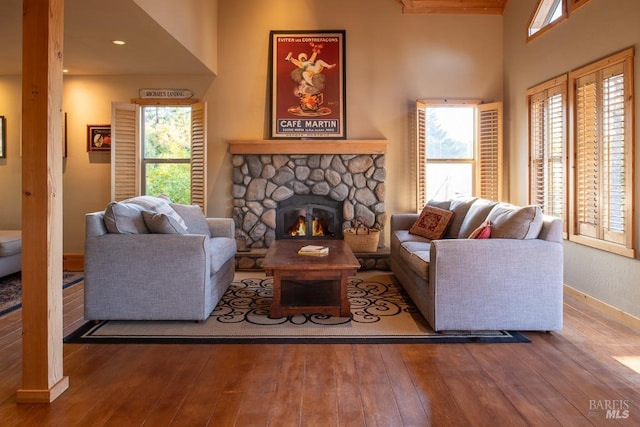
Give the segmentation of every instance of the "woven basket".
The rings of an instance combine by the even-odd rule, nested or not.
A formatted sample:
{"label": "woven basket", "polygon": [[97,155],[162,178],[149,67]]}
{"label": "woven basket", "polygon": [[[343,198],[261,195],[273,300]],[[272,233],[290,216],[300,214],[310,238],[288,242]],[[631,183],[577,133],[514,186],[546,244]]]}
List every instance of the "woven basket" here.
{"label": "woven basket", "polygon": [[380,232],[379,230],[363,228],[347,228],[343,230],[343,235],[344,239],[354,253],[371,252],[377,252]]}

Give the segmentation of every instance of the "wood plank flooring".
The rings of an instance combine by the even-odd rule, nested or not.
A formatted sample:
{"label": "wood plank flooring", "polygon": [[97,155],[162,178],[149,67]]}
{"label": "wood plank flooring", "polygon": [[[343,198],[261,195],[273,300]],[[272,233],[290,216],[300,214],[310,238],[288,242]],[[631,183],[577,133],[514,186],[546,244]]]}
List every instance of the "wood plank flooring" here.
{"label": "wood plank flooring", "polygon": [[[64,344],[64,368],[71,387],[50,405],[15,404],[15,392],[21,387],[21,310],[0,317],[0,426],[287,426],[584,426],[640,425],[640,373],[619,362],[616,357],[635,358],[636,370],[640,364],[640,333],[568,295],[565,299],[565,324],[561,333],[528,333],[531,344],[349,345],[242,345]],[[65,335],[82,325],[83,283],[64,290],[64,315]],[[619,419],[605,419],[606,407],[619,409]]]}

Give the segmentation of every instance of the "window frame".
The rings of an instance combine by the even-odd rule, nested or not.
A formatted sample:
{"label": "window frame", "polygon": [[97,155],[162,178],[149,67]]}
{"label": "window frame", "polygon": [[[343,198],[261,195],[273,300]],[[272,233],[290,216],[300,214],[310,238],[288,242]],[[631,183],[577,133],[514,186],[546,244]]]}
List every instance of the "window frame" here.
{"label": "window frame", "polygon": [[[547,9],[543,9],[547,0],[539,0],[530,18],[526,29],[527,33],[527,42],[528,42],[538,37],[568,19],[568,9],[566,0],[556,0],[561,2],[561,16],[556,20],[551,22],[543,23],[541,27],[535,33],[531,33],[531,28],[534,22],[539,19],[540,14],[545,16],[544,22],[548,19],[551,8]],[[555,4],[551,2],[550,6],[554,6]]]}
{"label": "window frame", "polygon": [[[567,227],[568,205],[568,187],[567,174],[568,152],[568,73],[557,77],[527,89],[529,164],[529,204],[536,204],[540,197],[545,201],[554,198],[554,194],[548,194],[555,188],[560,187],[562,191],[560,207],[561,211],[560,217],[563,221],[563,232],[564,238],[568,237]],[[561,111],[551,118],[550,113],[549,99],[558,95],[562,96],[560,103]],[[544,214],[557,217],[557,206],[553,203],[543,203],[541,207]],[[551,136],[551,126],[559,120],[562,127],[560,131],[560,141],[557,141],[558,135]],[[557,176],[557,170],[552,166],[557,165],[558,155],[549,154],[560,148],[560,176]],[[543,116],[540,123],[534,123],[537,117],[533,107],[538,105]],[[542,130],[536,128],[542,126]]]}
{"label": "window frame", "polygon": [[[634,48],[630,48],[569,72],[569,84],[571,109],[570,120],[570,161],[569,168],[572,172],[570,183],[570,205],[571,211],[569,229],[569,240],[588,246],[625,256],[635,258],[634,241],[635,237],[634,198],[634,107],[633,95],[634,77],[633,65],[634,57]],[[596,150],[595,158],[605,147],[602,136],[603,115],[602,96],[602,86],[605,79],[604,72],[616,66],[621,70],[624,80],[623,93],[624,141],[624,152],[623,156],[624,166],[624,196],[619,197],[624,201],[624,228],[622,233],[617,233],[616,239],[610,238],[602,219],[606,217],[607,208],[602,207],[606,193],[606,178],[611,175],[604,173],[608,165],[600,159],[596,164],[597,177],[594,181],[596,190],[594,210],[596,214],[595,225],[588,231],[586,225],[581,232],[581,225],[578,219],[580,213],[587,214],[579,208],[580,201],[578,197],[581,176],[579,158],[589,155],[588,153],[581,157],[581,145],[589,144],[589,141],[580,139],[578,117],[581,113],[577,98],[579,94],[578,82],[588,79],[595,84],[596,101],[593,108],[594,128],[600,129],[591,143]]]}
{"label": "window frame", "polygon": [[143,123],[142,116],[142,105],[190,105],[192,109],[191,120],[191,157],[190,161],[191,189],[191,204],[199,205],[206,213],[207,201],[207,107],[206,102],[201,102],[196,99],[135,99],[130,103],[112,102],[112,137],[111,160],[111,201],[118,201],[141,195],[142,189],[142,134],[141,127]]}
{"label": "window frame", "polygon": [[170,103],[166,103],[158,103],[142,105],[140,109],[141,125],[141,135],[140,139],[141,149],[140,147],[141,155],[140,160],[141,164],[140,175],[140,186],[142,194],[146,194],[147,184],[147,177],[146,173],[148,165],[157,164],[191,164],[191,154],[189,157],[177,158],[148,158],[145,154],[145,148],[146,146],[145,141],[146,137],[144,129],[144,111],[146,108],[165,107],[169,108],[172,107],[179,107],[186,108],[190,107],[183,104]]}
{"label": "window frame", "polygon": [[[462,158],[458,159],[434,159],[433,162],[442,164],[451,163],[459,164],[466,163],[472,163],[472,187],[473,196],[491,198],[498,200],[502,199],[502,102],[484,103],[480,100],[418,99],[415,105],[415,117],[416,135],[415,139],[416,177],[416,211],[420,211],[426,203],[426,169],[428,160],[426,153],[426,108],[430,106],[453,107],[473,107],[475,111],[474,123],[475,121],[473,159]],[[483,144],[491,144],[494,146],[489,150],[481,150]],[[495,194],[486,194],[487,189],[495,192]]]}

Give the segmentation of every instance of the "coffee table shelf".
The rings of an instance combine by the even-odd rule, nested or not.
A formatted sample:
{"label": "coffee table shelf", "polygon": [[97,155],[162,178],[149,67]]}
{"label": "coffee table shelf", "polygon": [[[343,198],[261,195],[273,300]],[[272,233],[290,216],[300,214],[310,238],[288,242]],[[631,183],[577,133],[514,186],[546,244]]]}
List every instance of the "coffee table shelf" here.
{"label": "coffee table shelf", "polygon": [[[341,240],[312,241],[306,240],[278,240],[273,242],[264,259],[263,267],[267,275],[273,276],[273,301],[270,308],[270,317],[277,318],[288,315],[304,313],[314,313],[345,317],[350,316],[350,308],[347,296],[347,288],[348,276],[355,275],[360,265],[347,244]],[[329,255],[321,257],[298,255],[298,249],[309,244],[329,246]]]}

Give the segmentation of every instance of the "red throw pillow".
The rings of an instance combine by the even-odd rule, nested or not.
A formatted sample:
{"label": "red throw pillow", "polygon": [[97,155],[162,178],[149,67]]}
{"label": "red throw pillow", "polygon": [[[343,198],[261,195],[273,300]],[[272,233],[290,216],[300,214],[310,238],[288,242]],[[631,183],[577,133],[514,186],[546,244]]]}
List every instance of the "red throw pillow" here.
{"label": "red throw pillow", "polygon": [[423,209],[419,217],[409,230],[409,233],[418,235],[432,240],[436,240],[442,238],[446,232],[454,216],[454,212],[428,205],[426,205]]}
{"label": "red throw pillow", "polygon": [[484,222],[470,234],[468,238],[471,239],[486,239],[490,238],[491,232],[491,221],[487,220]]}

